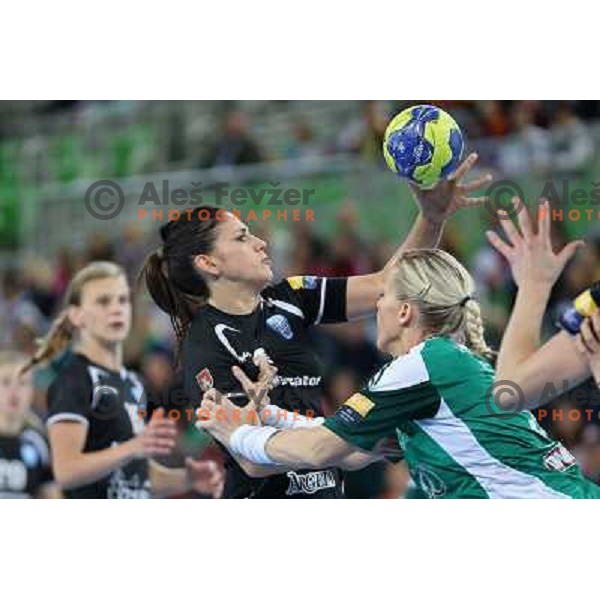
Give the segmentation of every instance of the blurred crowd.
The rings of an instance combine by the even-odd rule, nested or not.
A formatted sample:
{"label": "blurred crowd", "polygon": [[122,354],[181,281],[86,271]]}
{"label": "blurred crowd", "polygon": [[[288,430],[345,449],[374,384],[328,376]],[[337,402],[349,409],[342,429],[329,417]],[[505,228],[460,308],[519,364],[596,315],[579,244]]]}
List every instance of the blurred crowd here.
{"label": "blurred crowd", "polygon": [[[420,103],[433,103],[449,111],[467,135],[469,145],[480,148],[486,163],[510,175],[545,170],[578,171],[590,158],[594,145],[587,122],[600,119],[599,103],[592,101],[412,101],[336,101],[152,102],[48,102],[20,103],[0,102],[0,185],[18,183],[18,179],[30,181],[37,185],[52,181],[69,182],[79,177],[123,177],[145,173],[224,166],[236,166],[295,159],[308,159],[343,154],[359,154],[368,161],[382,162],[381,144],[386,126],[392,116],[408,106]],[[499,138],[507,141],[501,145],[495,143]]]}
{"label": "blurred crowd", "polygon": [[[475,102],[435,102],[451,111],[481,154],[483,164],[495,166],[506,174],[561,172],[578,173],[588,165],[594,153],[594,140],[586,121],[600,118],[600,102],[479,101]],[[356,153],[369,161],[380,162],[383,133],[390,116],[408,103],[371,101],[360,104],[330,136],[319,132],[317,125],[304,116],[286,122],[284,135],[267,149],[252,123],[273,106],[255,106],[253,115],[232,104],[225,107],[211,140],[188,150],[167,145],[165,159],[168,168],[185,163],[191,167],[235,166],[284,159],[306,159],[341,153]],[[67,245],[54,257],[23,254],[22,267],[7,266],[0,273],[0,347],[33,352],[36,339],[47,331],[61,307],[61,299],[72,275],[91,260],[111,260],[123,265],[134,288],[138,272],[155,240],[134,223],[117,240],[99,231],[89,238],[84,250],[75,252]],[[335,231],[324,237],[308,221],[272,228],[267,221],[253,227],[255,233],[267,240],[279,277],[301,274],[348,277],[381,269],[401,241],[373,240],[364,233],[358,208],[352,201],[345,201],[335,217]],[[314,345],[324,364],[325,380],[323,404],[328,415],[355,391],[384,360],[375,347],[375,321],[365,320],[339,326],[323,326],[314,330]],[[172,389],[177,376],[174,367],[175,341],[168,318],[150,300],[142,285],[134,294],[134,326],[125,347],[125,364],[140,372],[157,395]],[[600,483],[600,393],[590,381],[571,392],[559,395],[539,421],[577,455],[586,474]],[[468,266],[476,281],[489,343],[497,349],[509,317],[515,290],[506,262],[486,243],[468,256],[463,253],[458,226],[449,221],[441,245]],[[561,308],[600,276],[600,240],[591,235],[586,246],[568,266],[554,290],[544,322],[544,338],[557,332],[556,317]],[[379,463],[348,477],[347,492],[352,497],[397,497],[404,494],[408,478],[403,466]],[[45,391],[52,373],[48,370],[36,373],[37,394],[34,409],[43,418],[45,410]],[[75,115],[90,109],[91,103],[44,104],[47,114],[66,113]],[[553,238],[557,248],[568,240],[560,222],[554,222]],[[156,169],[156,163],[140,161],[136,170]],[[0,142],[7,133],[5,120],[0,119]],[[172,122],[174,135],[182,123]],[[580,410],[579,418],[573,418],[573,407]]]}

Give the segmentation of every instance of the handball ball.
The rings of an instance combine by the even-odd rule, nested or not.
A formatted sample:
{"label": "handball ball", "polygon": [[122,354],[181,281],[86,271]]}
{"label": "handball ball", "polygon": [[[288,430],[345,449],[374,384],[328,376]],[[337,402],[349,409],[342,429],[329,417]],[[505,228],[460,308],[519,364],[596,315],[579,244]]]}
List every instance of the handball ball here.
{"label": "handball ball", "polygon": [[439,108],[429,105],[419,105],[405,109],[393,118],[388,125],[384,136],[383,149],[385,159],[390,169],[413,182],[420,188],[429,189],[456,169],[463,153],[464,143],[462,132],[453,118],[447,113]]}

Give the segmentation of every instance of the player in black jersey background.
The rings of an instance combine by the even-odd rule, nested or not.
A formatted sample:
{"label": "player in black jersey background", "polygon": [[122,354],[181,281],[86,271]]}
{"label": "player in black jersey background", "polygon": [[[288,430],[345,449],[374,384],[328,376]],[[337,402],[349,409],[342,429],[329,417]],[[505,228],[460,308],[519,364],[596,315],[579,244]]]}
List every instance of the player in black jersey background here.
{"label": "player in black jersey background", "polygon": [[[308,341],[308,329],[314,325],[340,322],[374,314],[377,300],[382,290],[384,275],[402,249],[437,246],[446,218],[460,207],[480,204],[484,199],[472,199],[467,196],[488,182],[487,176],[465,185],[461,181],[478,159],[472,153],[451,176],[431,190],[413,190],[421,211],[406,240],[382,271],[364,276],[324,278],[301,275],[271,286],[273,274],[265,242],[252,234],[246,225],[225,210],[212,207],[199,208],[187,217],[161,226],[162,247],[149,256],[143,269],[148,289],[156,304],[170,316],[178,340],[186,392],[197,406],[204,391],[212,387],[229,394],[242,393],[232,370],[234,366],[241,368],[252,381],[259,376],[259,356],[266,354],[278,369],[279,384],[271,392],[273,403],[289,410],[320,415],[322,369]],[[245,475],[233,460],[228,460],[225,497],[284,498],[288,497],[333,498],[342,496],[339,474],[335,469],[319,472],[290,472],[272,477],[251,479]]]}
{"label": "player in black jersey background", "polygon": [[144,386],[137,375],[123,367],[123,344],[130,330],[132,315],[130,291],[124,272],[117,264],[106,262],[95,262],[88,265],[74,276],[66,292],[65,307],[27,367],[49,360],[70,346],[73,353],[48,390],[48,427],[54,473],[67,498],[148,498],[151,494],[160,496],[186,492],[194,484],[195,489],[207,493],[220,493],[219,474],[215,464],[204,461],[187,460],[187,469],[166,469],[150,458],[169,456],[176,444],[176,425],[157,411],[147,425],[143,421],[146,396]]}
{"label": "player in black jersey background", "polygon": [[26,356],[16,351],[0,351],[0,498],[60,498],[60,493],[54,482],[50,465],[49,446],[40,421],[30,410],[33,394],[32,373],[19,373],[27,360]]}

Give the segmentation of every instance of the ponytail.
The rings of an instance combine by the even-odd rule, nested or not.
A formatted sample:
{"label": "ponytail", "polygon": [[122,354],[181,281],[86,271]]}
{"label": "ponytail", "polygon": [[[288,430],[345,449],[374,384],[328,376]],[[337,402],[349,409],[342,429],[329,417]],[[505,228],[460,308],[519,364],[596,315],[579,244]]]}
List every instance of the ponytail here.
{"label": "ponytail", "polygon": [[47,335],[39,340],[37,340],[38,348],[32,357],[21,369],[21,373],[25,373],[34,367],[41,363],[50,361],[59,354],[71,344],[75,330],[68,317],[68,310],[64,309],[54,321]]}
{"label": "ponytail", "polygon": [[180,348],[184,338],[198,308],[206,303],[208,296],[208,289],[205,294],[200,285],[198,294],[186,294],[178,286],[174,285],[166,274],[166,263],[160,249],[148,255],[138,277],[138,286],[143,277],[150,295],[159,308],[169,316]]}
{"label": "ponytail", "polygon": [[201,254],[208,254],[214,249],[217,233],[216,228],[226,211],[215,207],[203,206],[192,213],[189,218],[171,221],[160,228],[160,234],[163,244],[159,249],[148,255],[138,276],[138,283],[144,278],[149,293],[158,307],[169,315],[178,343],[177,355],[180,355],[182,344],[198,309],[207,303],[210,293],[207,282],[194,264],[195,257]]}

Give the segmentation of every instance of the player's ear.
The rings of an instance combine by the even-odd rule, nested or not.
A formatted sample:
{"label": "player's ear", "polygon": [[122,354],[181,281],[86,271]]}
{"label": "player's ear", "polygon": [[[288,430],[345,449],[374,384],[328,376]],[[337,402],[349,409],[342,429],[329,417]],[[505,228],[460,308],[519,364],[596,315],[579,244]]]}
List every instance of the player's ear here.
{"label": "player's ear", "polygon": [[83,312],[80,306],[72,305],[67,308],[67,316],[72,325],[76,328],[79,329],[84,325],[84,321]]}
{"label": "player's ear", "polygon": [[209,274],[216,277],[220,275],[220,270],[216,261],[211,255],[201,254],[194,257],[194,266],[199,269],[201,274]]}
{"label": "player's ear", "polygon": [[414,314],[414,310],[411,304],[407,302],[403,302],[400,306],[398,313],[398,320],[401,326],[405,327],[409,325]]}

